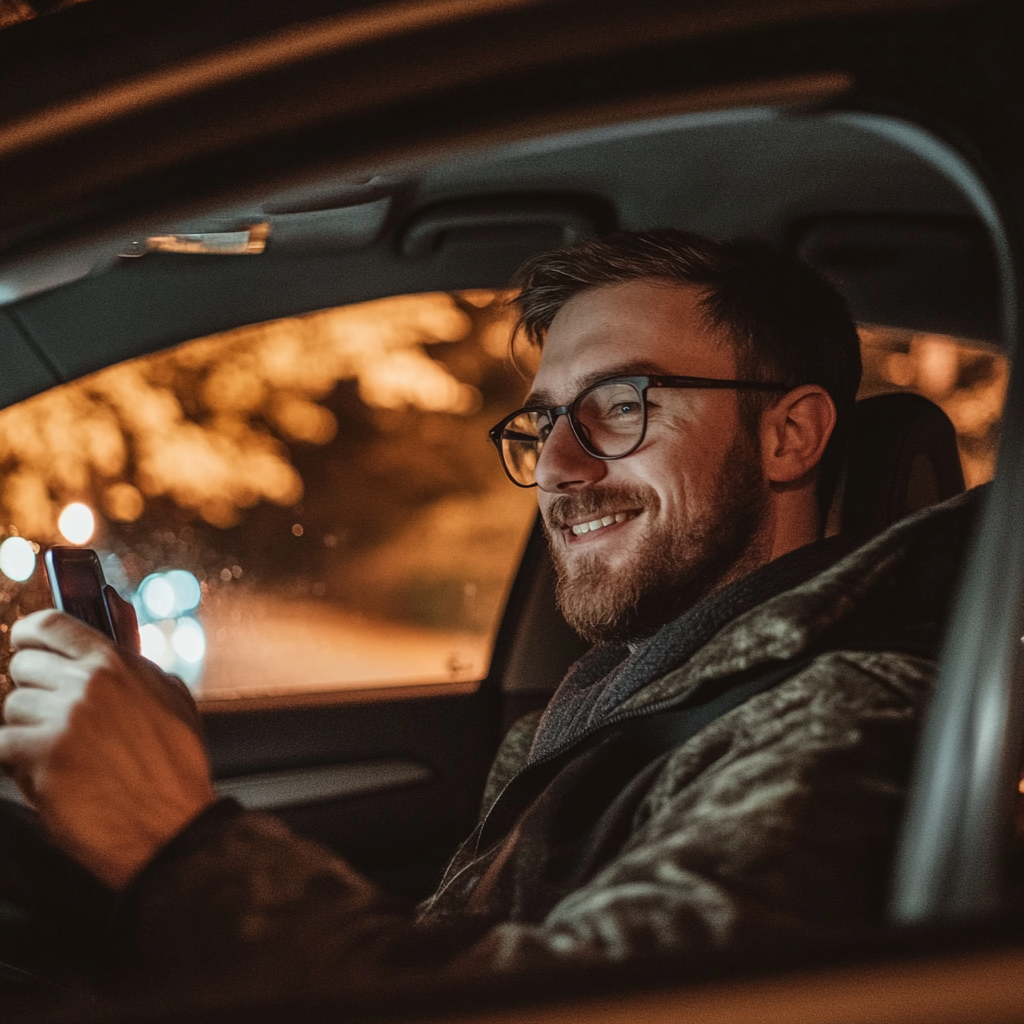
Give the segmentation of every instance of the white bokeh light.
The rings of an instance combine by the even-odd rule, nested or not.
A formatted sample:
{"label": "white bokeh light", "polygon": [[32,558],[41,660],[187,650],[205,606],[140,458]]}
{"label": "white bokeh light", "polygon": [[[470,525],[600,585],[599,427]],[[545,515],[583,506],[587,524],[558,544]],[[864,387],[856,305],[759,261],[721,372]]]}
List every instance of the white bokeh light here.
{"label": "white bokeh light", "polygon": [[161,619],[169,617],[173,613],[175,602],[175,594],[172,586],[165,577],[158,575],[150,578],[145,584],[142,590],[142,600],[149,615],[155,619]]}
{"label": "white bokeh light", "polygon": [[205,654],[205,637],[202,627],[196,620],[189,617],[183,617],[178,623],[171,640],[174,650],[185,661],[191,663],[199,662]]}
{"label": "white bokeh light", "polygon": [[92,536],[95,529],[95,518],[91,509],[83,503],[75,502],[66,506],[61,513],[58,520],[58,528],[63,537],[72,544],[80,545],[87,543]]}
{"label": "white bokeh light", "polygon": [[33,574],[36,563],[36,555],[30,542],[21,537],[9,537],[0,544],[0,570],[9,578],[17,582],[22,582],[26,580]]}
{"label": "white bokeh light", "polygon": [[164,578],[173,590],[174,600],[174,613],[176,614],[193,609],[200,603],[202,594],[200,584],[193,574],[185,570],[175,569],[166,573]]}
{"label": "white bokeh light", "polygon": [[157,625],[150,623],[139,627],[141,654],[163,668],[167,652],[167,641],[163,632]]}

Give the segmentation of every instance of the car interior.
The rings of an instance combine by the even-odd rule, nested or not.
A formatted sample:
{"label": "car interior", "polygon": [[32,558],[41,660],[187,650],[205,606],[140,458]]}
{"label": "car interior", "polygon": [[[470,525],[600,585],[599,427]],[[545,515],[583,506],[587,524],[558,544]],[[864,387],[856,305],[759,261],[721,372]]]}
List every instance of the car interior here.
{"label": "car interior", "polygon": [[[0,378],[0,404],[5,406],[113,364],[215,332],[393,295],[504,288],[524,258],[543,249],[612,231],[675,227],[719,237],[758,237],[805,259],[842,290],[858,323],[969,339],[994,349],[1000,336],[1000,288],[991,242],[972,202],[957,183],[911,148],[840,112],[808,106],[767,105],[662,116],[465,149],[348,178],[330,178],[172,223],[154,223],[147,232],[61,274],[62,283],[19,280],[19,299],[0,308],[0,342],[7,370]],[[204,706],[206,732],[218,786],[248,806],[276,810],[294,829],[328,844],[391,890],[415,898],[428,893],[457,842],[471,830],[490,761],[505,728],[521,714],[544,704],[568,667],[585,649],[555,609],[552,574],[541,530],[534,526],[509,590],[487,674],[477,685],[406,687],[236,701],[229,708]],[[866,539],[908,513],[961,492],[965,485],[954,427],[938,405],[906,391],[861,401],[844,483],[830,526]]]}

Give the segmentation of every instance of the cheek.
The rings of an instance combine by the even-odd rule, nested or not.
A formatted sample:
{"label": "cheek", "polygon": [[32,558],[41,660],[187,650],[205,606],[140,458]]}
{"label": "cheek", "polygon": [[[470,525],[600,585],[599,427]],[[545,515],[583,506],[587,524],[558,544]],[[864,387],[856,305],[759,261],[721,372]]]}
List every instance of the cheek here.
{"label": "cheek", "polygon": [[661,516],[671,519],[693,520],[710,507],[723,475],[730,473],[730,453],[735,451],[736,427],[728,421],[706,425],[698,433],[690,423],[660,437],[658,445],[653,447],[641,475],[658,493],[661,503]]}

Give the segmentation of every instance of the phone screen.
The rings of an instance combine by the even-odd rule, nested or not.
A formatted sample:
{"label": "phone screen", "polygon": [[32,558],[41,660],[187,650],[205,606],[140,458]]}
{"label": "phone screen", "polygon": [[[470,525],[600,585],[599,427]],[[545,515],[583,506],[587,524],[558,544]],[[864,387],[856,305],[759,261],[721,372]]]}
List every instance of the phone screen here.
{"label": "phone screen", "polygon": [[114,639],[102,589],[103,585],[102,572],[95,554],[87,549],[80,549],[65,553],[57,549],[51,549],[47,562],[55,604],[60,609]]}

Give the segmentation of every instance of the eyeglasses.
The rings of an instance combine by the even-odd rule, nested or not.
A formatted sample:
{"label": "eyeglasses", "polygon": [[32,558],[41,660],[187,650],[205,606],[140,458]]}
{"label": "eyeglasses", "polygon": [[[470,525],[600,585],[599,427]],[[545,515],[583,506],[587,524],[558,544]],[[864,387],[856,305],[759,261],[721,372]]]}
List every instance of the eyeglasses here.
{"label": "eyeglasses", "polygon": [[647,391],[651,388],[758,390],[767,391],[789,391],[791,386],[779,383],[716,379],[686,376],[625,376],[602,380],[581,391],[569,405],[553,407],[526,407],[510,414],[489,431],[489,437],[496,446],[509,479],[518,486],[526,488],[536,485],[536,468],[545,443],[559,416],[566,415],[577,441],[590,456],[607,461],[623,458],[633,453],[643,442],[647,426]]}

